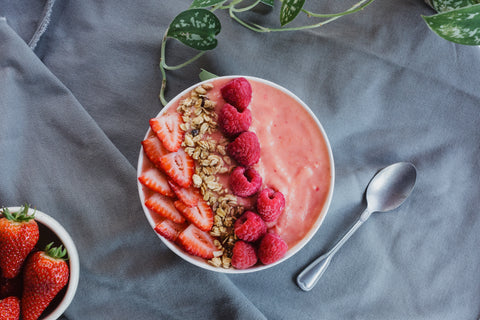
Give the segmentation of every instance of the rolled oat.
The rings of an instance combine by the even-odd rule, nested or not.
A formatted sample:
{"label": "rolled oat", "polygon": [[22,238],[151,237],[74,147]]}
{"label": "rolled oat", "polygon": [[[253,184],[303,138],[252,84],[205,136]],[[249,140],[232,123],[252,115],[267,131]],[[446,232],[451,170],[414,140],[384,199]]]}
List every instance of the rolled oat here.
{"label": "rolled oat", "polygon": [[227,140],[223,138],[217,142],[208,135],[218,131],[217,116],[215,109],[216,103],[208,98],[208,91],[214,87],[211,83],[206,83],[192,90],[191,96],[181,101],[177,109],[182,115],[184,123],[180,128],[185,131],[185,138],[183,144],[186,153],[196,160],[196,170],[193,176],[193,185],[200,190],[204,200],[208,202],[215,212],[214,221],[210,234],[216,238],[215,244],[218,249],[214,254],[214,258],[207,262],[216,267],[231,268],[231,259],[233,247],[237,239],[234,233],[233,226],[236,219],[243,213],[244,209],[237,202],[237,198],[232,194],[219,182],[219,175],[228,173],[233,169],[232,162],[226,151]]}

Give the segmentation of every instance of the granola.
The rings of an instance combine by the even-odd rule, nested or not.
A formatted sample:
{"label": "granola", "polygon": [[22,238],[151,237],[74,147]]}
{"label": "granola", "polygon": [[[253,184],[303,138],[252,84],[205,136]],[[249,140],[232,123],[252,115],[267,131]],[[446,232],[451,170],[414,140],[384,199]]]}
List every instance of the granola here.
{"label": "granola", "polygon": [[186,152],[196,161],[196,168],[193,177],[193,185],[200,190],[204,200],[210,205],[215,213],[213,226],[209,234],[216,238],[215,243],[218,250],[214,253],[214,257],[207,262],[216,267],[231,268],[232,250],[237,239],[234,232],[234,221],[243,213],[244,208],[237,203],[237,198],[219,182],[220,175],[230,172],[233,168],[231,159],[226,153],[227,140],[223,138],[218,141],[212,138],[211,134],[218,131],[217,115],[215,111],[216,103],[208,98],[208,92],[214,87],[210,82],[197,87],[192,91],[190,96],[179,102],[177,110],[182,116],[184,122],[180,127],[186,133],[182,146]]}

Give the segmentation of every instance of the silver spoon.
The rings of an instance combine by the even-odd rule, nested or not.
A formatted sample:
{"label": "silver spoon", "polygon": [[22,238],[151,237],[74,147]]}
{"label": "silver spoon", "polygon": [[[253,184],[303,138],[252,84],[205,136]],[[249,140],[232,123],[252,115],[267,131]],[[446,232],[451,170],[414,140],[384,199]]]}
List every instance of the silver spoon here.
{"label": "silver spoon", "polygon": [[300,273],[297,278],[297,283],[300,288],[305,291],[309,291],[313,288],[325,271],[330,263],[333,256],[353,234],[370,216],[374,212],[386,212],[395,209],[402,204],[412,191],[416,180],[416,169],[411,163],[405,162],[398,162],[387,167],[378,172],[369,183],[366,193],[367,207],[363,212],[357,221],[332,249],[315,260]]}

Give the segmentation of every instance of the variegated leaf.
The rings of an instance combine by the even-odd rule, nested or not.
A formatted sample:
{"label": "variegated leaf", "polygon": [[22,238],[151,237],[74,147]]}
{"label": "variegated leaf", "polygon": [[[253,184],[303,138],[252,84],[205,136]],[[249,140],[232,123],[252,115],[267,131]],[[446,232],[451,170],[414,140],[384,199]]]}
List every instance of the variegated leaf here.
{"label": "variegated leaf", "polygon": [[431,16],[422,16],[423,18],[431,29],[440,36],[445,39],[453,42],[465,45],[480,45],[480,4],[476,4],[465,7],[444,12]]}
{"label": "variegated leaf", "polygon": [[177,39],[189,47],[202,51],[214,49],[217,45],[217,40],[215,37],[221,31],[221,24],[217,17],[211,12],[205,9],[190,9],[182,12],[174,18],[168,29],[167,36]]}
{"label": "variegated leaf", "polygon": [[294,20],[303,7],[305,0],[284,0],[281,7],[280,12],[280,22],[282,26],[283,26]]}
{"label": "variegated leaf", "polygon": [[428,0],[433,9],[440,13],[443,12],[461,8],[473,5],[480,3],[480,0]]}

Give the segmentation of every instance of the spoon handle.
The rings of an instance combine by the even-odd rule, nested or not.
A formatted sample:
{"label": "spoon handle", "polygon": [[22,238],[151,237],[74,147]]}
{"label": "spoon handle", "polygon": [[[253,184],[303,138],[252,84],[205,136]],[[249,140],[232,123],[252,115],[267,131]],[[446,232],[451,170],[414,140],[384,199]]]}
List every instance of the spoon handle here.
{"label": "spoon handle", "polygon": [[326,270],[336,252],[340,249],[343,245],[363,223],[367,220],[371,213],[367,207],[364,211],[360,217],[344,236],[326,253],[321,256],[315,260],[300,273],[297,278],[297,284],[302,290],[306,291],[310,291],[315,285]]}

